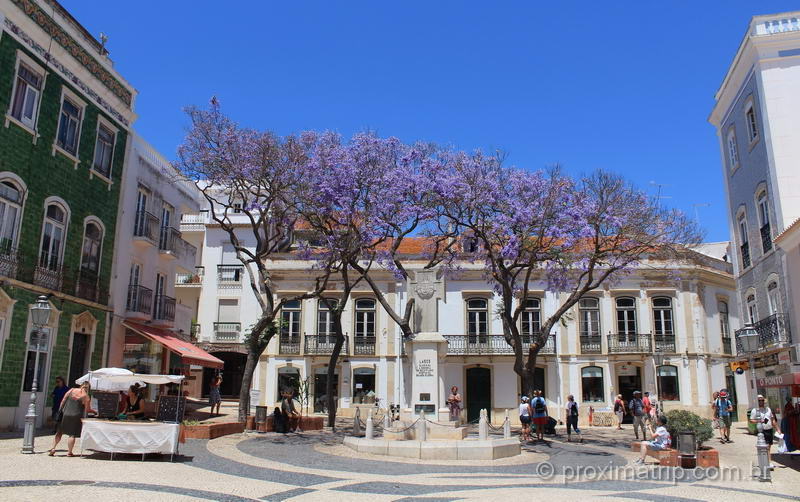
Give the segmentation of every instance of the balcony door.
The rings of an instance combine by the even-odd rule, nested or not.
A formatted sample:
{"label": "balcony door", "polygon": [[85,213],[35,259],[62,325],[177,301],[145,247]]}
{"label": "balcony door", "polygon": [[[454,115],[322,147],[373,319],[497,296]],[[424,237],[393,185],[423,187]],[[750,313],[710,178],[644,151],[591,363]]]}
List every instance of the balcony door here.
{"label": "balcony door", "polygon": [[169,231],[173,218],[174,208],[170,205],[165,203],[162,207],[161,216],[160,239],[159,249],[169,249],[171,246]]}
{"label": "balcony door", "polygon": [[149,194],[143,187],[139,187],[137,198],[135,221],[135,235],[145,235],[146,216],[145,215],[148,205]]}
{"label": "balcony door", "polygon": [[165,285],[166,279],[165,275],[161,274],[157,274],[156,277],[154,307],[153,311],[155,319],[163,319],[164,302],[163,298],[165,291]]}

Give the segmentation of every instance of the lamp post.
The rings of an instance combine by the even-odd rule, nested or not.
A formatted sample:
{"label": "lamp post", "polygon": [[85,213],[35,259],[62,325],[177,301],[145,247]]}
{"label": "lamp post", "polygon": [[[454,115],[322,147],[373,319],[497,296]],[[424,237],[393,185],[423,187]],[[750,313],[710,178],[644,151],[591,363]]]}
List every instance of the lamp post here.
{"label": "lamp post", "polygon": [[38,296],[36,303],[30,309],[31,322],[34,328],[30,336],[30,344],[34,351],[34,367],[29,406],[25,418],[24,434],[23,439],[22,453],[34,453],[36,418],[36,405],[38,385],[39,354],[41,350],[46,350],[48,345],[48,335],[41,329],[48,324],[51,312],[51,308],[46,295]]}
{"label": "lamp post", "polygon": [[[754,356],[759,350],[760,341],[758,332],[751,323],[747,323],[744,328],[737,333],[737,337],[741,342],[742,349],[748,355],[749,369],[751,376],[751,402],[755,402],[753,396],[757,395],[754,361]],[[759,422],[757,425],[757,441],[756,445],[758,462],[757,473],[760,481],[771,481],[771,476],[768,455],[768,445],[766,444],[763,432],[763,424]]]}

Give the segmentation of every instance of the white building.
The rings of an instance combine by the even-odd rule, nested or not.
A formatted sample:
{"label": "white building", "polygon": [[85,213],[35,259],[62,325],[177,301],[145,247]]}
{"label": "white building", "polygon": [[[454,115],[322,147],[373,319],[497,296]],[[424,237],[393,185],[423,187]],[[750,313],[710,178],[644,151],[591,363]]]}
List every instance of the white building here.
{"label": "white building", "polygon": [[709,120],[716,128],[720,146],[732,237],[735,252],[731,253],[737,285],[737,299],[746,321],[751,323],[759,334],[760,342],[754,370],[758,379],[758,393],[766,395],[772,408],[779,411],[792,392],[791,386],[770,384],[764,379],[797,374],[800,370],[797,348],[798,309],[791,307],[797,304],[800,291],[792,285],[792,276],[800,273],[790,262],[795,258],[774,243],[774,238],[790,226],[800,215],[800,123],[797,119],[800,107],[800,11],[753,17],[715,97],[716,102]]}
{"label": "white building", "polygon": [[195,261],[199,256],[198,249],[184,239],[177,227],[184,213],[196,214],[200,206],[200,194],[195,185],[179,180],[175,168],[138,135],[133,133],[127,155],[118,220],[112,289],[114,311],[108,364],[144,373],[182,372],[185,366],[198,363],[219,366],[207,354],[196,352],[185,341],[189,340],[197,306],[195,301],[185,301],[176,294],[176,278],[195,273]]}
{"label": "white building", "polygon": [[[560,406],[571,392],[580,402],[598,409],[611,407],[617,392],[629,399],[635,389],[661,394],[666,408],[681,407],[709,416],[712,391],[724,388],[741,397],[740,414],[746,406],[745,376],[735,376],[728,370],[733,352],[730,333],[740,325],[731,265],[721,259],[727,243],[708,245],[688,254],[687,261],[675,264],[668,270],[643,267],[616,285],[588,294],[553,331],[537,362],[537,378],[550,405]],[[493,312],[498,302],[478,265],[464,264],[465,271],[456,279],[442,279],[444,294],[436,303],[438,322],[437,343],[431,363],[436,382],[433,391],[420,394],[414,388],[414,379],[421,374],[414,343],[402,340],[400,332],[366,286],[354,291],[346,306],[343,319],[348,339],[337,364],[336,379],[339,415],[351,415],[356,407],[395,404],[412,409],[444,406],[445,393],[453,384],[460,388],[466,405],[464,418],[473,419],[485,407],[499,420],[506,408],[515,408],[521,389],[520,380],[513,370],[513,351],[503,338],[500,322]],[[202,231],[205,274],[199,296],[200,346],[225,361],[224,380],[230,384],[223,394],[237,396],[245,357],[242,335],[260,311],[241,265],[237,264],[225,232],[209,223],[206,215],[185,215],[181,228],[185,235]],[[323,302],[313,299],[288,303],[281,314],[282,328],[261,357],[253,383],[261,405],[272,406],[279,400],[279,389],[309,379],[312,411],[324,411],[327,364],[333,344],[331,320]],[[310,262],[299,259],[288,250],[268,263],[280,297],[312,291],[315,277]],[[543,282],[535,288],[524,317],[526,330],[534,330],[559,304],[559,294],[546,291]],[[395,280],[387,271],[373,274],[388,301],[402,312],[409,296],[409,285]],[[412,276],[423,263],[412,260],[423,246],[415,239],[405,241]],[[325,296],[335,299],[343,293],[334,283]],[[664,356],[657,370],[654,353]],[[247,231],[238,235],[246,243]]]}

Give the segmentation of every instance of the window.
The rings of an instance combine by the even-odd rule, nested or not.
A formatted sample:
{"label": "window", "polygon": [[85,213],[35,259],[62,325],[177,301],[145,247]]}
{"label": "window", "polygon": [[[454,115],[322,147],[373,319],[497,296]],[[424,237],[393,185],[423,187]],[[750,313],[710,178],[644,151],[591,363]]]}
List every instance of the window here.
{"label": "window", "polygon": [[756,299],[754,294],[749,294],[746,299],[746,305],[748,316],[749,322],[755,324],[758,320],[758,315],[757,308]]}
{"label": "window", "polygon": [[532,336],[541,332],[541,301],[537,298],[530,298],[526,300],[525,307],[521,315],[521,334],[523,343],[528,344],[532,342]]}
{"label": "window", "polygon": [[746,268],[750,266],[750,260],[749,243],[746,217],[743,212],[738,218],[739,236],[741,242],[740,247],[742,263],[743,268]]}
{"label": "window", "polygon": [[295,398],[297,399],[300,379],[300,372],[298,368],[290,367],[283,367],[278,369],[277,401],[282,399],[281,393],[285,390],[291,390]]}
{"label": "window", "polygon": [[176,237],[174,231],[170,228],[173,220],[174,207],[169,204],[163,202],[161,213],[161,220],[159,244],[159,249],[162,250],[169,251],[173,249],[175,244],[174,240]]}
{"label": "window", "polygon": [[98,127],[94,156],[93,169],[107,178],[111,177],[111,168],[115,139],[115,133],[110,129],[101,123]]}
{"label": "window", "polygon": [[281,315],[281,336],[285,339],[296,339],[300,336],[301,318],[301,302],[298,300],[291,300],[283,304]]}
{"label": "window", "polygon": [[[44,381],[46,373],[51,331],[49,327],[44,327],[39,331],[44,335],[39,344],[34,343],[36,335],[31,332],[26,358],[23,386],[23,391],[28,392],[32,391],[34,372],[37,371],[37,389],[40,393],[45,386],[46,382]],[[35,369],[37,357],[38,359],[38,369]]]}
{"label": "window", "polygon": [[749,139],[751,143],[755,142],[758,138],[758,130],[756,114],[752,102],[750,102],[745,114]]}
{"label": "window", "polygon": [[38,110],[40,96],[43,80],[42,76],[24,64],[20,63],[18,68],[14,94],[11,110],[11,116],[16,119],[29,128],[34,129]]}
{"label": "window", "polygon": [[635,299],[630,297],[616,298],[617,330],[618,334],[622,335],[637,334],[636,305]]}
{"label": "window", "polygon": [[375,370],[372,368],[355,368],[353,371],[353,403],[358,404],[374,404],[375,400]]}
{"label": "window", "polygon": [[22,201],[22,192],[16,185],[9,181],[4,181],[0,183],[0,254],[5,255],[9,255],[14,254]]}
{"label": "window", "polygon": [[772,249],[772,239],[770,225],[768,201],[766,194],[766,192],[762,191],[757,198],[757,209],[760,226],[760,232],[761,236],[763,253],[766,253]]}
{"label": "window", "polygon": [[375,321],[376,307],[375,300],[371,299],[358,299],[355,303],[356,311],[355,342],[358,343],[360,338],[363,341],[369,338],[375,339]]}
{"label": "window", "polygon": [[317,334],[319,338],[319,343],[324,343],[327,341],[335,344],[336,336],[334,325],[334,316],[332,310],[336,309],[338,305],[338,300],[328,298],[319,300],[318,305]]}
{"label": "window", "polygon": [[680,400],[679,382],[677,366],[665,365],[657,367],[657,375],[659,382],[659,390],[660,394],[659,399],[666,401],[676,401]]}
{"label": "window", "polygon": [[653,298],[653,310],[654,332],[657,335],[673,335],[673,323],[672,302],[670,298],[666,297]]}
{"label": "window", "polygon": [[63,207],[56,203],[52,203],[47,206],[40,251],[39,264],[40,267],[55,271],[60,270],[61,262],[61,256],[64,244],[65,232],[67,216]]}
{"label": "window", "polygon": [[595,298],[584,298],[579,301],[579,312],[580,336],[587,337],[600,336],[599,300]]}
{"label": "window", "polygon": [[467,299],[467,327],[468,343],[486,343],[488,334],[488,300],[481,298]]}
{"label": "window", "polygon": [[738,166],[739,161],[737,144],[735,132],[732,128],[728,133],[727,139],[727,143],[729,160],[729,166],[731,170]]}
{"label": "window", "polygon": [[62,149],[73,156],[77,156],[78,143],[80,132],[80,128],[82,108],[67,97],[63,98],[57,137],[57,145]]}
{"label": "window", "polygon": [[96,275],[98,274],[100,263],[100,255],[102,240],[102,232],[100,228],[96,223],[91,222],[86,225],[84,235],[82,251],[81,266],[81,273],[90,273]]}
{"label": "window", "polygon": [[141,274],[141,265],[134,262],[131,266],[129,277],[129,284],[127,302],[127,310],[134,312],[138,310],[140,297],[142,296],[139,289]]}
{"label": "window", "polygon": [[726,354],[731,354],[731,342],[729,322],[729,308],[727,302],[719,301],[718,303],[718,307],[720,322],[720,330],[723,346],[723,352]]}
{"label": "window", "polygon": [[590,366],[582,368],[581,372],[582,386],[582,396],[584,402],[601,402],[605,401],[604,396],[604,390],[603,373],[602,368],[595,366]]}
{"label": "window", "polygon": [[767,288],[768,306],[770,315],[776,314],[781,312],[781,306],[779,289],[776,281],[772,281],[768,284]]}

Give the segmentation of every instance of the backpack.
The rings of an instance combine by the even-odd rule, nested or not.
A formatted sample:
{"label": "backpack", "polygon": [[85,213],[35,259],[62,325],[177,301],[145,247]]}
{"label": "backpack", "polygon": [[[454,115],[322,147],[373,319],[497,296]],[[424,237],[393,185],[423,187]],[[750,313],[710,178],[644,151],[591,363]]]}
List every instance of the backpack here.
{"label": "backpack", "polygon": [[622,411],[623,405],[623,403],[618,399],[616,399],[614,405],[614,412],[617,412]]}
{"label": "backpack", "polygon": [[632,399],[629,404],[629,407],[632,411],[634,416],[644,416],[643,407],[643,403],[641,399]]}
{"label": "backpack", "polygon": [[545,411],[546,405],[544,399],[540,397],[538,397],[534,399],[534,411],[537,413],[544,413]]}
{"label": "backpack", "polygon": [[572,402],[570,408],[570,416],[573,417],[577,417],[578,415],[578,407],[577,402]]}

